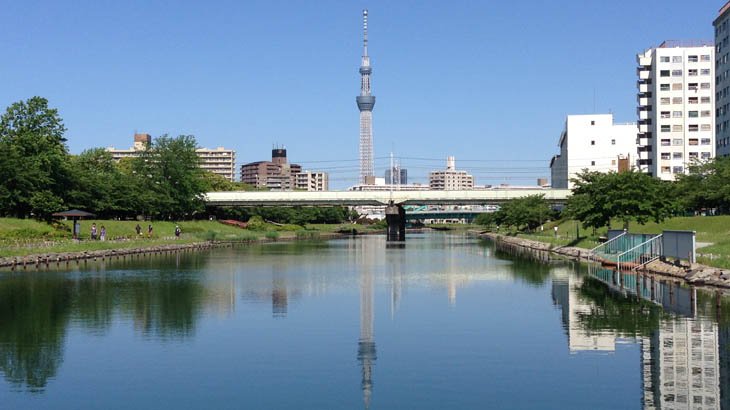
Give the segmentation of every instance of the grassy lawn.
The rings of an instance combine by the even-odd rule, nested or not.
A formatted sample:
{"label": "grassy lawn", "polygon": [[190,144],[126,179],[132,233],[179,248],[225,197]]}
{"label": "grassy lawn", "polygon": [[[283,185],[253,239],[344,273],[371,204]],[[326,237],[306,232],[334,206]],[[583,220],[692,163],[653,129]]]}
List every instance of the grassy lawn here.
{"label": "grassy lawn", "polygon": [[[215,221],[183,221],[179,222],[159,221],[143,221],[81,220],[81,241],[72,241],[72,221],[60,221],[53,225],[29,219],[0,218],[0,257],[17,256],[42,253],[53,253],[116,249],[199,242],[208,240],[243,241],[265,238],[272,239],[294,237],[301,227],[266,225],[263,230],[254,231],[226,225]],[[90,241],[90,231],[92,223],[96,223],[98,233],[103,225],[106,229],[106,241]],[[180,226],[182,233],[180,239],[175,239],[174,232],[176,224]],[[142,229],[141,237],[136,234],[135,227],[138,223]],[[153,227],[152,235],[147,236],[147,226],[151,223]]]}
{"label": "grassy lawn", "polygon": [[[628,227],[631,233],[660,233],[664,230],[692,230],[696,232],[696,241],[713,244],[698,249],[698,262],[712,266],[724,268],[730,268],[730,216],[723,216],[708,216],[678,217],[669,219],[660,224],[651,222],[644,225],[632,224]],[[501,232],[521,237],[559,245],[570,245],[589,249],[599,244],[598,238],[607,234],[607,228],[595,230],[579,228],[578,240],[576,240],[576,222],[572,220],[561,220],[545,224],[543,230],[533,233]],[[622,229],[622,223],[616,223],[611,226],[616,229]],[[557,238],[552,228],[558,225],[558,233]]]}

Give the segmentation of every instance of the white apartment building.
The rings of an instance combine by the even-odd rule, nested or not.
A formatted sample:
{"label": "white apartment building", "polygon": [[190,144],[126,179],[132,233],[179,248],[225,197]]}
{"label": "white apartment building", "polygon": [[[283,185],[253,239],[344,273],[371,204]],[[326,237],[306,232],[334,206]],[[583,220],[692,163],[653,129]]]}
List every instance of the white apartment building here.
{"label": "white apartment building", "polygon": [[455,169],[455,159],[453,156],[447,157],[447,170],[433,171],[429,173],[429,188],[435,190],[466,190],[473,189],[474,185],[474,177],[465,171],[460,171]]}
{"label": "white apartment building", "polygon": [[658,47],[649,49],[637,55],[638,93],[637,97],[639,122],[638,143],[638,165],[641,170],[664,180],[673,180],[677,174],[686,173],[688,165],[697,160],[707,160],[715,156],[715,121],[714,48],[711,42],[685,42],[665,41]]}
{"label": "white apartment building", "polygon": [[[201,169],[220,175],[230,181],[235,182],[235,151],[219,147],[215,149],[203,148],[196,149],[196,153],[199,159],[199,165]],[[131,158],[139,156],[153,140],[149,134],[135,134],[133,147],[126,149],[117,149],[113,147],[106,148],[106,151],[110,153],[116,162],[124,158]]]}
{"label": "white apartment building", "polygon": [[309,191],[328,191],[328,174],[324,172],[303,171],[293,175],[295,184],[294,188]]}
{"label": "white apartment building", "polygon": [[560,154],[553,156],[550,163],[551,175],[551,183],[553,188],[573,189],[573,184],[570,180],[583,170],[603,172],[616,171],[631,168],[631,161],[637,152],[636,135],[638,129],[636,123],[614,124],[613,114],[593,114],[589,115],[568,115],[559,139]]}
{"label": "white apartment building", "polygon": [[730,44],[729,40],[730,28],[730,0],[719,11],[718,16],[713,22],[715,33],[715,108],[715,137],[716,155],[721,156],[726,156],[730,155],[730,65],[729,58]]}

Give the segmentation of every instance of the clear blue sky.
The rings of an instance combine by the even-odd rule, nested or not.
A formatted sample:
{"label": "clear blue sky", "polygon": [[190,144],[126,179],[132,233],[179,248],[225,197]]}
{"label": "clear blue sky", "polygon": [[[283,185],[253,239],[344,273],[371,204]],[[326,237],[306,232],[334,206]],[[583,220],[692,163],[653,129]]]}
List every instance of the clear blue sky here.
{"label": "clear blue sky", "polygon": [[201,146],[234,148],[239,164],[269,158],[273,143],[286,145],[290,161],[330,172],[333,188],[343,188],[356,182],[359,126],[355,97],[359,91],[359,67],[361,51],[361,9],[369,8],[373,91],[378,100],[373,113],[376,171],[381,177],[391,151],[400,158],[412,181],[426,182],[428,170],[445,167],[445,156],[455,155],[457,168],[473,172],[478,184],[493,183],[534,184],[536,176],[549,176],[549,165],[566,115],[613,112],[617,122],[636,121],[635,54],[668,39],[713,39],[712,22],[724,0],[560,1],[290,1],[208,2],[146,1],[26,1],[0,0],[2,19],[0,26],[0,107],[36,95],[46,97],[65,121],[70,152],[101,146],[131,147],[134,131],[160,135],[194,134]]}

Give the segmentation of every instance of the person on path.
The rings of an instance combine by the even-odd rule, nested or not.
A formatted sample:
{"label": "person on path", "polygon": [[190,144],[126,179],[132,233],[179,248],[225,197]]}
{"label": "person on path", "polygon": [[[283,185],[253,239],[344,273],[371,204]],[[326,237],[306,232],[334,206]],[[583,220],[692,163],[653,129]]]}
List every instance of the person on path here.
{"label": "person on path", "polygon": [[100,229],[100,239],[101,241],[105,241],[106,233],[106,229],[104,225],[102,225]]}
{"label": "person on path", "polygon": [[181,232],[180,226],[176,225],[175,230],[175,235],[176,239],[179,239]]}
{"label": "person on path", "polygon": [[135,228],[137,235],[137,236],[141,236],[142,233],[141,232],[142,229],[140,225],[138,223]]}
{"label": "person on path", "polygon": [[97,238],[97,228],[95,223],[92,223],[91,229],[91,233],[90,235],[92,240],[96,240]]}
{"label": "person on path", "polygon": [[151,224],[148,225],[148,230],[147,234],[148,238],[151,238],[153,230],[153,228]]}

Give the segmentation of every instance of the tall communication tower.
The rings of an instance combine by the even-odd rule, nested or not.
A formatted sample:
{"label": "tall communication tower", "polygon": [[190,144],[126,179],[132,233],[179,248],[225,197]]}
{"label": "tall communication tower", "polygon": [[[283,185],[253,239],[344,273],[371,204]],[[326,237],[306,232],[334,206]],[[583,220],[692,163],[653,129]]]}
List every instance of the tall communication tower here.
{"label": "tall communication tower", "polygon": [[360,95],[355,98],[360,112],[360,134],[359,147],[360,169],[360,184],[367,184],[369,177],[374,177],[373,156],[372,119],[372,112],[375,102],[375,96],[371,95],[370,75],[372,71],[368,54],[367,22],[368,16],[368,12],[366,8],[363,12],[363,54],[359,71],[361,75],[361,86]]}

